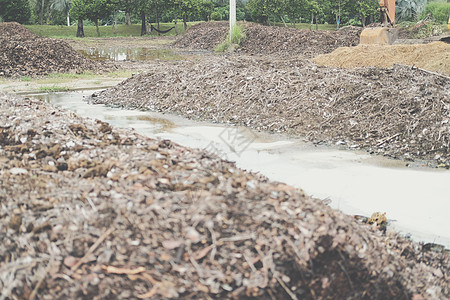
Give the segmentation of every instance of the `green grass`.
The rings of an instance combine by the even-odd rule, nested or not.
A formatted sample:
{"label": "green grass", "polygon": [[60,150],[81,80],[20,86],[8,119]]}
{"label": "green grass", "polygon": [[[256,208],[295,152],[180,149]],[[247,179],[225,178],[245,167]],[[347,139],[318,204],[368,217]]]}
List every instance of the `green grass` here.
{"label": "green grass", "polygon": [[[25,27],[37,35],[40,36],[58,38],[76,38],[77,26],[49,25],[26,25]],[[99,26],[100,33],[100,37],[127,37],[131,36],[135,37],[139,37],[141,32],[141,24],[136,24],[128,25],[120,24],[116,26],[117,35],[113,34],[112,26]],[[96,26],[86,26],[85,24],[84,29],[85,37],[97,37]],[[174,26],[174,23],[160,23],[160,30],[166,30]],[[183,23],[177,23],[178,34],[182,34],[184,31],[184,27]],[[168,33],[160,35],[171,36],[175,35],[175,29],[173,29]],[[188,22],[188,28],[193,25],[199,22]],[[153,31],[150,36],[158,36],[157,32]],[[155,28],[156,24],[154,24]]]}
{"label": "green grass", "polygon": [[[37,80],[36,81],[42,84],[55,84],[69,82],[75,79],[93,79],[98,78],[104,76],[91,72],[84,72],[80,74],[70,73],[52,73],[44,77]],[[122,70],[118,71],[112,72],[103,75],[109,78],[126,78],[131,76],[133,72],[129,70]]]}
{"label": "green grass", "polygon": [[39,87],[39,91],[42,92],[49,92],[47,93],[54,92],[61,92],[70,90],[66,87],[50,86],[41,86],[43,87]]}
{"label": "green grass", "polygon": [[246,37],[244,28],[240,25],[236,25],[233,29],[228,35],[225,41],[224,41],[215,48],[216,53],[217,52],[224,52],[228,50],[233,44],[235,48],[236,47],[239,47],[243,41]]}

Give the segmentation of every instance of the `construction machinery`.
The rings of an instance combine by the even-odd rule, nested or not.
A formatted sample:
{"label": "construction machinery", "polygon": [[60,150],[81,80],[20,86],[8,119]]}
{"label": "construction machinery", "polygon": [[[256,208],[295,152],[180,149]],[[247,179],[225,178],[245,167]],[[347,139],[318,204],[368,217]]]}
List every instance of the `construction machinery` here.
{"label": "construction machinery", "polygon": [[382,27],[373,27],[367,28],[363,30],[360,36],[360,44],[391,44],[397,39],[398,35],[398,29],[394,28],[395,22],[395,0],[380,0],[379,3],[380,6],[378,10],[380,11],[381,21]]}

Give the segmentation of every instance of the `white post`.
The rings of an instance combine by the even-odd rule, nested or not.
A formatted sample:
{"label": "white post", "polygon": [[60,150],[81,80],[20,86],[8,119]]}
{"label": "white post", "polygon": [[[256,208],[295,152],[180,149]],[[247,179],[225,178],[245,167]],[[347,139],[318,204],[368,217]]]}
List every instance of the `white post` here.
{"label": "white post", "polygon": [[233,29],[236,25],[236,0],[230,0],[230,7],[229,18],[230,28],[230,40],[231,38],[231,33]]}

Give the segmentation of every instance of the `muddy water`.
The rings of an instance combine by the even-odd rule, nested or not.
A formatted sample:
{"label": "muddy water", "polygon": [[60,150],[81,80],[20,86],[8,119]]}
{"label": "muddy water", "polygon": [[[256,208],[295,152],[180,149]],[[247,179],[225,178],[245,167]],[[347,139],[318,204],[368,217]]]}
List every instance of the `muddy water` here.
{"label": "muddy water", "polygon": [[96,60],[126,61],[132,61],[153,60],[157,59],[162,60],[175,60],[182,59],[182,56],[168,49],[159,49],[137,48],[92,48],[88,50],[79,50],[79,52],[89,59]]}
{"label": "muddy water", "polygon": [[342,150],[335,148],[315,146],[298,139],[292,139],[285,136],[255,132],[245,128],[239,128],[203,122],[194,122],[181,117],[166,114],[115,109],[99,105],[89,105],[83,98],[93,92],[43,94],[38,97],[58,106],[69,109],[82,116],[100,119],[119,127],[133,128],[140,133],[154,138],[169,139],[186,146],[197,148],[205,148],[229,160],[235,161],[239,167],[266,175],[271,179],[281,181],[303,189],[309,194],[317,198],[331,200],[330,205],[346,213],[369,216],[375,211],[386,212],[392,227],[418,241],[437,243],[450,248],[450,171],[444,170],[406,167],[404,162],[369,155],[365,152]]}

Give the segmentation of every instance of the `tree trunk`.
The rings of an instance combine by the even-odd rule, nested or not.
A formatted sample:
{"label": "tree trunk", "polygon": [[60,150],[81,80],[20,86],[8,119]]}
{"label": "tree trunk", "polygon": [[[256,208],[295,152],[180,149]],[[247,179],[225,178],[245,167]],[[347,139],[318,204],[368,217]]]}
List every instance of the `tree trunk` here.
{"label": "tree trunk", "polygon": [[187,18],[184,14],[183,18],[184,28],[186,32],[187,29]]}
{"label": "tree trunk", "polygon": [[41,0],[41,7],[39,13],[39,24],[42,25],[43,25],[43,19],[45,4],[45,0]]}
{"label": "tree trunk", "polygon": [[76,37],[83,38],[85,37],[84,33],[83,24],[83,20],[84,19],[80,18],[78,20],[77,32]]}
{"label": "tree trunk", "polygon": [[365,28],[366,18],[365,16],[361,14],[360,19],[361,17],[362,27]]}
{"label": "tree trunk", "polygon": [[175,26],[175,30],[176,36],[178,36],[177,21],[178,16],[175,16],[174,22]]}
{"label": "tree trunk", "polygon": [[314,29],[313,28],[314,17],[314,13],[311,14],[311,19],[310,30]]}
{"label": "tree trunk", "polygon": [[67,12],[67,25],[69,28],[70,24],[70,14],[68,10]]}
{"label": "tree trunk", "polygon": [[146,17],[144,12],[142,10],[141,15],[141,36],[143,36],[147,33],[146,24]]}
{"label": "tree trunk", "polygon": [[50,23],[50,2],[48,2],[46,8],[46,24],[49,25]]}
{"label": "tree trunk", "polygon": [[113,26],[112,24],[113,34],[116,35],[117,35],[117,27],[116,29],[117,16],[116,12],[114,9],[113,16]]}
{"label": "tree trunk", "polygon": [[[160,26],[159,15],[158,10],[156,10],[156,15],[157,29],[160,30]],[[160,36],[160,34],[158,31],[158,36]]]}
{"label": "tree trunk", "polygon": [[315,15],[315,25],[317,31],[318,29],[318,24],[317,15]]}
{"label": "tree trunk", "polygon": [[126,25],[131,25],[131,18],[130,13],[128,10],[125,15],[125,21]]}
{"label": "tree trunk", "polygon": [[287,25],[282,15],[280,15],[281,20],[282,20],[285,27],[287,27]]}
{"label": "tree trunk", "polygon": [[99,25],[98,24],[98,19],[95,19],[96,30],[97,32],[97,36],[100,37]]}

